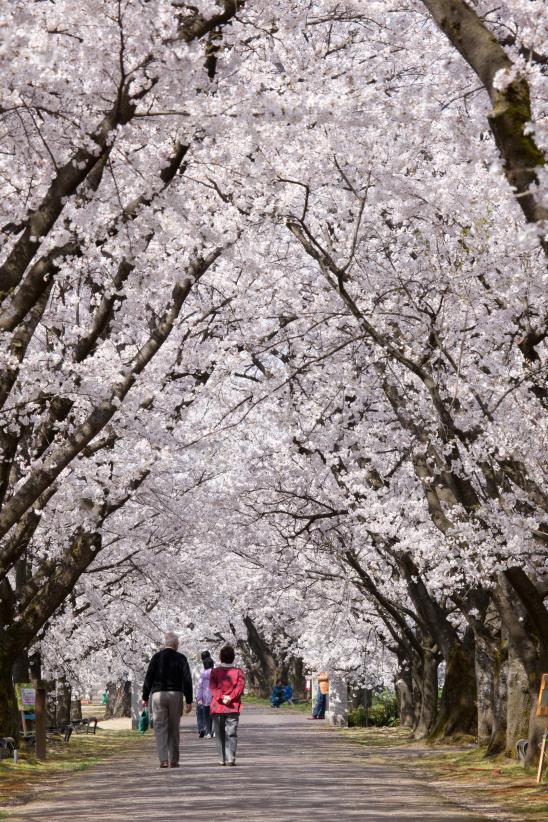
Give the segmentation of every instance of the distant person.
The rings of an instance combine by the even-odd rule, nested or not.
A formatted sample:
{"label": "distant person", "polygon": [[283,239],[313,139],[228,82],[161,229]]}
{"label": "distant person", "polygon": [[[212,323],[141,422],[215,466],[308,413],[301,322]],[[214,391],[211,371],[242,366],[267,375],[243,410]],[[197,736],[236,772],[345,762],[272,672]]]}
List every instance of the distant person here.
{"label": "distant person", "polygon": [[292,686],[287,682],[283,687],[283,695],[284,701],[291,705],[293,704],[293,690]]}
{"label": "distant person", "polygon": [[210,710],[212,695],[209,687],[210,681],[211,670],[214,666],[214,662],[208,650],[201,654],[204,669],[200,674],[196,693],[198,734],[200,738],[212,738],[213,734],[212,721]]}
{"label": "distant person", "polygon": [[316,702],[314,706],[312,716],[308,719],[321,720],[325,719],[325,715],[327,700],[327,695],[329,691],[329,679],[327,674],[322,672],[318,674],[318,687],[317,691]]}
{"label": "distant person", "polygon": [[284,700],[284,691],[281,680],[277,679],[275,683],[272,690],[271,699],[271,706],[278,709]]}
{"label": "distant person", "polygon": [[241,697],[244,691],[245,679],[243,671],[234,665],[235,652],[233,646],[227,645],[220,650],[220,666],[212,668],[210,679],[210,689],[212,696],[210,711],[213,718],[213,724],[218,755],[220,765],[236,766],[237,731],[241,706]]}
{"label": "distant person", "polygon": [[176,634],[167,632],[164,639],[164,647],[152,657],[144,680],[142,698],[144,705],[148,707],[149,697],[151,700],[157,749],[160,762],[160,768],[179,767],[180,719],[182,714],[183,694],[186,704],[186,713],[190,713],[193,699],[192,678],[186,657],[177,651],[179,642]]}

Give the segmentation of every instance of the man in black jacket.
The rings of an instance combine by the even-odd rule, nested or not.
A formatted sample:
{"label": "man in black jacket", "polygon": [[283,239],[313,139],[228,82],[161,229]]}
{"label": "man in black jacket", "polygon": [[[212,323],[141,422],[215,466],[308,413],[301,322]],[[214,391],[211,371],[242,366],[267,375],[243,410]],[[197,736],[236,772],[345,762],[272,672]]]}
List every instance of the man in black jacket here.
{"label": "man in black jacket", "polygon": [[166,633],[164,641],[164,647],[151,658],[144,682],[142,698],[146,707],[151,697],[156,742],[161,768],[179,767],[180,720],[182,712],[183,694],[186,704],[186,714],[192,710],[193,693],[191,672],[186,657],[178,651],[178,636],[173,633]]}

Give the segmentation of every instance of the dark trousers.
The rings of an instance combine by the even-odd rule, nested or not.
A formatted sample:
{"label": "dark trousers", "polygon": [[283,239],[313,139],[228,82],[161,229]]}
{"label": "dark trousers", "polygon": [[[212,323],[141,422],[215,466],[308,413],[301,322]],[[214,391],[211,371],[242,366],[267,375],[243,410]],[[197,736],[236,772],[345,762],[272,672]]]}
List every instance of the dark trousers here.
{"label": "dark trousers", "polygon": [[316,702],[313,711],[312,715],[319,719],[325,719],[326,703],[326,695],[318,691]]}
{"label": "dark trousers", "polygon": [[197,705],[197,719],[198,731],[211,735],[213,734],[212,719],[210,712],[210,706],[201,704]]}

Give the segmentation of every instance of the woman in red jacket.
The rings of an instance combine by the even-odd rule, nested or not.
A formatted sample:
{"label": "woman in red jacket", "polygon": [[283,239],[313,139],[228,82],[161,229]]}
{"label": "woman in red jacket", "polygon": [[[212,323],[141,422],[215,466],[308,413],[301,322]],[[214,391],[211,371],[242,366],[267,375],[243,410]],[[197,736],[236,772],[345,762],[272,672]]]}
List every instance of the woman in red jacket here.
{"label": "woman in red jacket", "polygon": [[210,710],[212,716],[216,742],[220,765],[235,766],[235,761],[237,742],[237,730],[241,705],[241,697],[244,691],[245,679],[243,671],[239,668],[233,666],[235,652],[233,646],[227,645],[220,650],[220,666],[212,668],[209,687],[212,695]]}

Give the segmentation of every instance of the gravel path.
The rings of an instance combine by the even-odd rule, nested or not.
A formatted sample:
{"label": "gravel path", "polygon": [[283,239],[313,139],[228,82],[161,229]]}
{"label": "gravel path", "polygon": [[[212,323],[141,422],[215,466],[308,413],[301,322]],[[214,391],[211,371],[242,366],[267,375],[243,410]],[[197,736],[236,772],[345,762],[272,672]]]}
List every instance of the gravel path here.
{"label": "gravel path", "polygon": [[485,822],[485,817],[471,814],[441,797],[427,784],[393,766],[370,764],[360,748],[344,740],[342,736],[294,712],[269,712],[251,705],[245,709],[240,725],[237,768],[217,766],[213,740],[199,740],[190,719],[183,719],[180,769],[159,770],[152,735],[138,757],[114,759],[68,778],[60,787],[16,811],[9,820],[51,822],[149,822],[204,821],[238,820],[242,822],[345,822],[351,820],[406,822]]}

